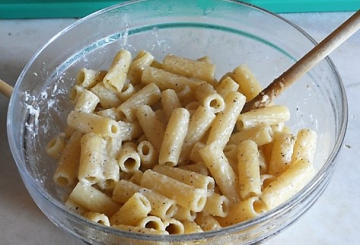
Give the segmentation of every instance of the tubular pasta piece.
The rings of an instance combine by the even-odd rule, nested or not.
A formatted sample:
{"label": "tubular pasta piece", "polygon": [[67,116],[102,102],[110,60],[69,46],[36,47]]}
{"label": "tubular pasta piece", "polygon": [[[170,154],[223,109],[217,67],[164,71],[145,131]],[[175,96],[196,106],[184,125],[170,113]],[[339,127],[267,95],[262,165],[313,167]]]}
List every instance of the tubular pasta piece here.
{"label": "tubular pasta piece", "polygon": [[234,128],[238,117],[245,103],[245,97],[237,92],[230,92],[225,99],[225,103],[226,107],[222,112],[218,113],[211,127],[207,142],[208,145],[217,140],[219,146],[223,149],[227,143]]}
{"label": "tubular pasta piece", "polygon": [[124,180],[120,180],[117,184],[113,192],[113,200],[121,203],[125,203],[131,196],[137,192],[141,193],[149,200],[151,207],[150,214],[157,216],[161,218],[170,218],[174,216],[178,209],[175,201],[164,196],[153,190],[146,188],[144,188],[136,184],[129,181]]}
{"label": "tubular pasta piece", "polygon": [[291,164],[282,174],[281,174],[274,179],[262,192],[261,199],[266,205],[268,210],[272,209],[283,203],[302,189],[314,175],[315,171],[313,165],[307,160],[301,159]]}
{"label": "tubular pasta piece", "polygon": [[261,92],[262,88],[259,82],[246,64],[243,64],[235,68],[231,74],[232,79],[237,82],[240,86],[238,91],[244,95],[245,95],[246,99],[246,101],[249,101],[253,99],[257,95]]}
{"label": "tubular pasta piece", "polygon": [[222,217],[226,217],[229,213],[230,202],[228,198],[226,196],[218,194],[218,193],[213,192],[208,196],[206,204],[204,208],[203,212],[210,215]]}
{"label": "tubular pasta piece", "polygon": [[144,173],[140,183],[142,186],[153,190],[167,197],[176,201],[178,205],[180,205],[193,211],[200,212],[204,207],[206,202],[207,194],[206,190],[193,187],[176,180],[167,176],[156,172],[151,170],[146,170]]}
{"label": "tubular pasta piece", "polygon": [[89,210],[76,202],[70,198],[68,198],[64,204],[64,205],[72,211],[77,213],[81,215],[85,214],[85,213],[89,212]]}
{"label": "tubular pasta piece", "polygon": [[193,60],[173,55],[169,54],[163,60],[162,66],[164,70],[183,76],[196,78],[212,83],[214,79],[215,70],[216,66],[210,62],[206,62],[197,60]]}
{"label": "tubular pasta piece", "polygon": [[194,78],[190,78],[171,73],[164,70],[153,67],[149,66],[151,67],[146,67],[143,71],[142,77],[141,81],[146,84],[154,83],[162,90],[168,89],[172,89],[176,91],[177,92],[183,89],[186,85],[190,87],[192,89],[203,82],[204,81]]}
{"label": "tubular pasta piece", "polygon": [[164,112],[166,117],[166,121],[167,123],[174,109],[182,107],[181,103],[175,91],[171,89],[167,89],[162,92],[162,96],[161,101],[163,109],[164,107]]}
{"label": "tubular pasta piece", "polygon": [[313,162],[314,155],[315,153],[317,136],[316,132],[308,129],[302,129],[298,131],[297,136],[295,141],[292,155],[291,160],[291,162],[295,162],[301,159],[305,159],[311,162]]}
{"label": "tubular pasta piece", "polygon": [[243,129],[247,129],[262,124],[272,125],[277,124],[288,121],[290,118],[290,113],[287,107],[285,106],[278,105],[274,105],[272,106],[260,108],[240,114],[237,120],[237,124],[236,125],[238,130],[240,131]]}
{"label": "tubular pasta piece", "polygon": [[165,131],[164,125],[163,124],[157,117],[155,113],[151,108],[151,107],[147,105],[142,105],[144,106],[140,106],[137,110],[137,118],[140,125],[143,130],[146,137],[148,141],[152,144],[156,151],[156,152],[160,152],[161,147]]}
{"label": "tubular pasta piece", "polygon": [[205,231],[218,230],[222,228],[222,227],[218,221],[212,216],[207,214],[201,213],[199,213],[195,221],[197,223],[198,223],[202,230]]}
{"label": "tubular pasta piece", "polygon": [[203,83],[201,84],[195,88],[194,93],[195,97],[203,107],[214,113],[217,113],[224,110],[225,108],[225,103],[223,97],[217,93],[213,86],[207,83]]}
{"label": "tubular pasta piece", "polygon": [[89,220],[95,223],[100,224],[106,226],[110,226],[109,218],[106,215],[95,212],[88,212],[83,215],[83,216]]}
{"label": "tubular pasta piece", "polygon": [[141,164],[141,160],[139,155],[137,152],[135,143],[127,142],[125,143],[124,143],[120,151],[118,160],[118,164],[121,170],[125,172],[133,172],[136,170],[138,170]]}
{"label": "tubular pasta piece", "polygon": [[277,132],[274,137],[274,140],[271,153],[271,156],[268,168],[268,173],[276,176],[280,174],[288,168],[291,162],[291,158],[293,153],[293,149],[295,142],[295,137],[291,134]]}
{"label": "tubular pasta piece", "polygon": [[218,142],[219,141],[214,141],[214,142],[206,146],[199,151],[201,157],[203,161],[209,170],[214,179],[223,195],[225,195],[231,202],[235,202],[239,201],[237,178],[235,173],[223,152],[222,147]]}
{"label": "tubular pasta piece", "polygon": [[143,135],[144,132],[143,131],[140,125],[137,121],[132,121],[120,120],[118,122],[120,129],[120,134],[118,137],[122,139],[124,141],[131,141],[136,139]]}
{"label": "tubular pasta piece", "polygon": [[140,193],[134,193],[124,204],[115,214],[110,217],[110,223],[112,226],[115,225],[130,225],[135,226],[143,219],[148,215],[151,210],[151,205],[147,198],[142,194]]}
{"label": "tubular pasta piece", "polygon": [[246,140],[251,140],[255,142],[258,146],[261,146],[269,143],[273,141],[273,132],[271,126],[270,126],[266,124],[260,124],[260,125],[253,127],[245,129],[243,129],[236,133],[232,134],[230,138],[228,143],[231,144],[238,144],[243,141]]}
{"label": "tubular pasta piece", "polygon": [[158,157],[156,152],[154,148],[150,142],[145,140],[144,140],[140,142],[137,147],[137,151],[140,157],[141,161],[141,169],[144,170],[152,168],[156,165],[158,161]]}
{"label": "tubular pasta piece", "polygon": [[70,91],[69,96],[70,101],[72,104],[76,104],[76,102],[81,94],[81,93],[86,89],[78,85],[76,85],[72,87]]}
{"label": "tubular pasta piece", "polygon": [[76,77],[76,84],[84,88],[88,88],[88,89],[93,87],[98,83],[102,81],[107,72],[108,71],[100,70],[101,71],[84,68],[81,68],[83,69],[80,69]]}
{"label": "tubular pasta piece", "polygon": [[183,144],[188,129],[190,117],[189,113],[186,109],[182,108],[177,108],[172,113],[164,133],[164,137],[162,143],[159,154],[159,164],[166,164],[172,166],[177,166]]}
{"label": "tubular pasta piece", "polygon": [[180,221],[173,218],[169,218],[171,219],[166,219],[162,222],[164,222],[165,230],[170,234],[184,234],[184,230],[185,230],[183,225]]}
{"label": "tubular pasta piece", "polygon": [[122,49],[116,54],[114,58],[110,67],[103,79],[104,86],[110,90],[116,91],[116,92],[120,93],[126,81],[127,74],[130,67],[131,60],[132,58],[131,54],[128,50]]}
{"label": "tubular pasta piece", "polygon": [[121,112],[125,114],[126,118],[131,121],[132,121],[136,119],[137,108],[142,105],[152,105],[159,101],[161,97],[161,93],[159,89],[154,83],[151,83],[146,86],[134,94],[127,100],[121,104],[118,108]]}
{"label": "tubular pasta piece", "polygon": [[89,113],[93,112],[100,101],[99,97],[92,92],[88,90],[84,90],[79,96],[74,107],[75,112],[76,111],[80,111]]}
{"label": "tubular pasta piece", "polygon": [[120,170],[118,165],[115,159],[105,158],[102,169],[103,169],[103,180],[97,183],[100,188],[104,190],[108,190],[110,191],[114,189],[116,183],[119,181],[120,177]]}
{"label": "tubular pasta piece", "polygon": [[68,116],[67,121],[68,125],[73,128],[78,130],[84,133],[89,133],[91,132],[103,136],[113,137],[117,137],[120,133],[120,128],[119,124],[115,121],[110,119],[99,116],[95,114],[77,111],[71,111]]}
{"label": "tubular pasta piece", "polygon": [[136,94],[136,90],[132,84],[127,82],[128,83],[125,83],[123,87],[121,92],[117,94],[119,95],[118,96],[121,101],[125,101],[131,97],[135,92]]}
{"label": "tubular pasta piece", "polygon": [[139,83],[141,80],[142,73],[144,69],[144,68],[149,66],[153,63],[154,59],[154,56],[149,52],[145,50],[140,50],[136,56],[135,57],[131,64],[128,72],[128,76],[134,85],[135,84]]}
{"label": "tubular pasta piece", "polygon": [[77,179],[77,173],[79,165],[80,158],[81,144],[82,133],[78,131],[75,131],[70,138],[61,155],[59,161],[59,163],[55,171],[53,178],[55,183],[60,186],[68,187],[73,185]]}
{"label": "tubular pasta piece", "polygon": [[138,222],[137,226],[139,227],[151,229],[162,231],[165,231],[165,227],[166,228],[163,222],[160,218],[156,216],[150,216],[152,215],[145,217]]}
{"label": "tubular pasta piece", "polygon": [[103,82],[100,82],[90,89],[91,93],[92,92],[99,97],[100,101],[101,102],[99,102],[102,108],[106,109],[116,107],[120,105],[121,104],[121,100],[118,98],[117,94],[118,93],[111,90],[110,90],[104,86]]}
{"label": "tubular pasta piece", "polygon": [[234,81],[231,77],[225,77],[216,88],[217,93],[221,95],[224,99],[226,97],[229,92],[234,91],[238,91],[239,85],[239,84]]}
{"label": "tubular pasta piece", "polygon": [[109,217],[116,213],[120,206],[119,204],[115,202],[108,196],[102,192],[95,188],[90,185],[80,182],[79,181],[72,191],[69,198],[73,200],[89,210],[94,212],[103,213]]}
{"label": "tubular pasta piece", "polygon": [[95,184],[100,182],[104,180],[103,172],[104,174],[103,164],[105,159],[106,145],[106,141],[102,137],[97,135],[93,133],[87,133],[82,136],[81,141],[81,148],[80,161],[78,173],[78,179],[84,183]]}
{"label": "tubular pasta piece", "polygon": [[241,199],[244,200],[250,197],[255,196],[259,196],[261,193],[260,166],[259,168],[259,154],[257,146],[255,142],[250,140],[242,141],[238,146],[238,152],[237,156],[238,160],[238,171],[239,191]]}
{"label": "tubular pasta piece", "polygon": [[215,186],[215,182],[213,178],[209,176],[207,176],[197,173],[182,169],[165,165],[157,165],[152,169],[155,171],[182,182],[188,185],[195,186],[193,187],[204,189],[208,191],[213,191]]}
{"label": "tubular pasta piece", "polygon": [[266,208],[259,198],[260,197],[251,197],[241,202],[232,204],[230,207],[229,214],[228,216],[222,218],[222,217],[217,218],[218,221],[223,227],[228,226],[242,222],[250,219],[256,217],[262,213],[266,211]]}
{"label": "tubular pasta piece", "polygon": [[184,221],[189,220],[187,221],[192,221],[194,220],[196,216],[196,212],[193,211],[189,209],[185,208],[181,206],[177,206],[177,209],[173,216],[173,218],[174,218],[183,222]]}
{"label": "tubular pasta piece", "polygon": [[61,133],[49,141],[49,142],[46,146],[46,151],[48,155],[57,160],[59,159],[63,151],[66,146],[65,138],[65,134],[63,133]]}

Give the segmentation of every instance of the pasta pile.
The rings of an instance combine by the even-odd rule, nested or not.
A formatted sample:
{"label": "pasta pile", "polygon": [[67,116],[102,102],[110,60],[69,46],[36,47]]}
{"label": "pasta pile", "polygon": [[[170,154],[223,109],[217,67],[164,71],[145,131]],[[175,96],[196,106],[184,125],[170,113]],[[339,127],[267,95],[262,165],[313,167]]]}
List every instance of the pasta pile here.
{"label": "pasta pile", "polygon": [[46,145],[48,154],[59,161],[53,180],[59,186],[71,188],[71,192],[65,203],[67,207],[94,222],[124,230],[153,234],[185,234],[220,229],[255,217],[281,204],[300,190],[314,174],[313,160],[316,144],[316,132],[304,128],[295,135],[283,124],[291,117],[288,108],[279,104],[242,113],[243,104],[256,96],[261,90],[259,83],[246,65],[240,65],[217,81],[214,76],[216,66],[206,57],[193,60],[169,54],[160,62],[156,61],[152,54],[142,49],[134,58],[128,50],[122,49],[116,55],[108,71],[98,71],[84,68],[79,71],[76,84],[71,90],[70,99],[74,106],[67,118],[68,127]]}

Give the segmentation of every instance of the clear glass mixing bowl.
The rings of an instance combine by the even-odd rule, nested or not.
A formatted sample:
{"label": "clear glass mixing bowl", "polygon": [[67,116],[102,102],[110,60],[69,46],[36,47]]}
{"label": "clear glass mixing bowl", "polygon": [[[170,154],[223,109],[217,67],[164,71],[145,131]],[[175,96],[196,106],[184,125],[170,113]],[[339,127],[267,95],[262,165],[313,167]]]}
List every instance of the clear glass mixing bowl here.
{"label": "clear glass mixing bowl", "polygon": [[8,138],[13,155],[24,183],[33,199],[47,217],[60,227],[88,244],[252,244],[263,240],[281,231],[304,213],[320,196],[329,182],[335,166],[335,158],[342,144],[347,124],[347,103],[343,85],[335,67],[328,58],[321,62],[277,99],[275,103],[287,105],[291,112],[291,119],[289,123],[293,131],[306,127],[317,130],[319,141],[315,159],[316,175],[298,194],[282,205],[271,211],[254,219],[216,231],[187,235],[157,236],[131,233],[101,226],[88,221],[64,207],[62,198],[65,192],[54,184],[52,177],[57,163],[45,153],[45,144],[65,127],[67,114],[72,106],[68,98],[69,89],[73,84],[78,70],[83,67],[95,69],[104,69],[108,67],[115,53],[123,47],[134,53],[142,49],[148,50],[159,60],[169,53],[195,59],[207,55],[217,64],[217,75],[219,76],[243,63],[247,64],[264,86],[268,84],[315,45],[314,41],[300,29],[278,16],[250,5],[234,1],[216,0],[208,0],[196,1],[192,0],[174,1],[153,0],[129,2],[104,9],[78,21],[55,36],[30,60],[19,77],[10,101],[7,120]]}

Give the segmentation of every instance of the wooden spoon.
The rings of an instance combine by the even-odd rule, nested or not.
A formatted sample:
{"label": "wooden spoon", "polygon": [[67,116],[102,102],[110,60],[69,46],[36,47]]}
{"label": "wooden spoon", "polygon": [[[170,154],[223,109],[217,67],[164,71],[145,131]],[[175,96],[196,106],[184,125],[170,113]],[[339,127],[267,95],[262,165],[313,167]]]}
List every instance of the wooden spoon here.
{"label": "wooden spoon", "polygon": [[352,35],[360,28],[360,10],[359,10],[341,25],[321,42],[318,44],[304,56],[280,76],[273,81],[269,86],[264,89],[254,98],[250,101],[247,102],[242,110],[242,113],[258,108],[264,107],[268,105],[287,88],[312,68]]}
{"label": "wooden spoon", "polygon": [[10,98],[13,90],[13,87],[8,84],[2,80],[0,78],[0,93],[4,95],[9,98]]}

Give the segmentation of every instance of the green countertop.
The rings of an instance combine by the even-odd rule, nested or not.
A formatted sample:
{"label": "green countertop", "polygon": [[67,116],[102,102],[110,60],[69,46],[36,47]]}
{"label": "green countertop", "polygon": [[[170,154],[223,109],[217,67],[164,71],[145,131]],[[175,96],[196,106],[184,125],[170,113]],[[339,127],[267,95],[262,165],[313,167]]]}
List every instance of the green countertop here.
{"label": "green countertop", "polygon": [[[0,0],[0,19],[34,18],[80,18],[103,8],[126,1],[127,0],[109,1],[76,0],[75,1],[67,0]],[[309,12],[352,11],[360,9],[360,0],[245,0],[242,2],[246,2],[261,7],[273,12],[280,13]]]}

